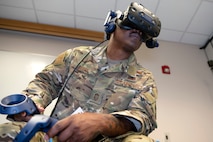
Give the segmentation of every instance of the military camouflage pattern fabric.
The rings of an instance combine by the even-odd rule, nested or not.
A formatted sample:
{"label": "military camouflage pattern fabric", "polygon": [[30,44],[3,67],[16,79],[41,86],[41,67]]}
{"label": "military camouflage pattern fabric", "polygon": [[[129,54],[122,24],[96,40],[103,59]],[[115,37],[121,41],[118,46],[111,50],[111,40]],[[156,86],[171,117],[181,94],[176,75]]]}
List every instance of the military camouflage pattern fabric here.
{"label": "military camouflage pattern fabric", "polygon": [[[26,123],[24,122],[10,122],[12,123],[8,123],[2,124],[0,126],[0,142],[13,142],[13,140],[19,132],[21,128],[22,129]],[[154,140],[146,136],[138,134],[131,132],[130,133],[119,136],[115,138],[104,138],[100,140],[95,140],[92,142],[154,142]],[[44,138],[44,133],[40,132],[37,132],[35,136],[29,141],[32,142],[50,142],[46,140]],[[56,137],[52,139],[53,142],[57,142],[57,138]]]}
{"label": "military camouflage pattern fabric", "polygon": [[[5,123],[0,125],[0,142],[13,142],[13,140],[20,131],[25,125],[27,123],[23,122],[13,122],[9,123]],[[47,142],[49,141],[45,141],[44,138],[44,134],[41,132],[37,132],[35,136],[31,139],[31,142]]]}
{"label": "military camouflage pattern fabric", "polygon": [[156,118],[156,110],[157,88],[152,73],[138,64],[134,54],[133,54],[126,60],[115,62],[108,60],[106,56],[106,51],[107,47],[85,47],[83,46],[68,50],[62,53],[49,65],[41,72],[37,74],[35,79],[29,83],[28,87],[22,92],[32,98],[37,103],[44,107],[47,107],[53,99],[59,97],[58,102],[51,116],[58,119],[62,119],[71,114],[80,107],[86,112],[105,113],[110,113],[117,117],[124,117],[130,120],[134,124],[137,129],[137,131],[146,136],[153,131],[157,127]]}

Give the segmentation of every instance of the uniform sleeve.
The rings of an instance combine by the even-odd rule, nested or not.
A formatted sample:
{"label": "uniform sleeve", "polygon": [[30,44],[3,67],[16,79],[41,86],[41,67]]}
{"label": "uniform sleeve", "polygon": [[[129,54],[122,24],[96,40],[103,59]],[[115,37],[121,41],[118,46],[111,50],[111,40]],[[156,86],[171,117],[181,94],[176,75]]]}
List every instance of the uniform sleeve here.
{"label": "uniform sleeve", "polygon": [[145,135],[147,135],[152,132],[156,127],[157,129],[156,116],[156,105],[157,93],[157,89],[156,84],[152,75],[150,72],[146,72],[145,75],[146,75],[146,79],[144,83],[143,84],[143,89],[139,91],[139,92],[131,101],[127,110],[122,111],[113,113],[114,116],[117,117],[125,117],[133,123],[138,132],[140,132]]}
{"label": "uniform sleeve", "polygon": [[71,49],[62,53],[58,56],[56,58],[52,63],[48,65],[40,72],[36,74],[35,79],[30,82],[27,87],[22,93],[28,95],[35,103],[39,104],[45,108],[49,104],[53,101],[52,100],[56,98],[66,78],[69,71],[69,66],[71,58],[72,49]]}

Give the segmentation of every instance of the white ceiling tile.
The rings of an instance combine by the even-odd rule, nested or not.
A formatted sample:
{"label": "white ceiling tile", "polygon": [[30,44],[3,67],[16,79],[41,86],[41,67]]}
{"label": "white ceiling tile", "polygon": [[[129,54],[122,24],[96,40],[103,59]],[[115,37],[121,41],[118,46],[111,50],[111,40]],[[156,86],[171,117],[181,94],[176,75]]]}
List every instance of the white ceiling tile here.
{"label": "white ceiling tile", "polygon": [[160,19],[162,23],[162,27],[169,29],[184,31],[188,25],[188,24],[197,8],[200,2],[200,0],[161,0],[156,14]]}
{"label": "white ceiling tile", "polygon": [[[37,18],[40,23],[70,27],[85,29],[103,32],[104,28],[103,24],[108,12],[111,10],[118,10],[125,11],[132,1],[133,0],[0,0],[0,17],[4,18],[20,20],[33,22],[37,22]],[[142,0],[136,0],[134,1],[140,3],[143,5],[149,10],[154,13],[160,18],[162,25],[162,29],[159,37],[158,38],[163,40],[170,41],[180,42],[192,44],[196,44],[200,45],[206,42],[206,41],[213,33],[213,15],[212,17],[213,9],[213,0]],[[182,33],[186,33],[184,37]]]}
{"label": "white ceiling tile", "polygon": [[194,18],[189,27],[187,31],[195,33],[197,33],[209,35],[213,32],[213,2],[209,2],[203,1]]}
{"label": "white ceiling tile", "polygon": [[174,31],[163,29],[162,28],[160,34],[158,38],[162,40],[168,41],[179,42],[181,38],[183,33],[182,32]]}
{"label": "white ceiling tile", "polygon": [[0,17],[3,18],[12,19],[26,21],[32,22],[36,22],[36,18],[34,10],[19,8],[12,7],[0,6]]}
{"label": "white ceiling tile", "polygon": [[90,30],[103,32],[104,30],[104,25],[103,27],[104,23],[104,20],[101,20],[89,18],[82,17],[78,17],[77,16],[76,21],[77,28],[81,29],[85,29]]}
{"label": "white ceiling tile", "polygon": [[37,11],[38,19],[39,23],[48,24],[61,26],[68,27],[74,27],[74,16],[66,15],[62,14],[52,13],[40,11],[38,13]]}
{"label": "white ceiling tile", "polygon": [[[144,1],[138,0],[133,1],[141,4],[147,8],[149,10],[154,13],[155,13],[156,8],[158,3],[158,0],[142,0]],[[116,10],[118,10],[125,11],[132,1],[133,0],[124,0],[126,1],[122,0],[117,0],[117,5]]]}
{"label": "white ceiling tile", "polygon": [[0,5],[11,6],[18,7],[29,8],[33,8],[33,5],[32,0],[14,0],[16,1],[12,0],[0,0]]}
{"label": "white ceiling tile", "polygon": [[203,46],[206,42],[208,40],[208,36],[196,34],[189,33],[185,33],[181,41],[181,42],[195,45]]}
{"label": "white ceiling tile", "polygon": [[70,14],[74,14],[74,4],[73,0],[34,0],[36,9],[41,10],[53,12],[58,13]]}
{"label": "white ceiling tile", "polygon": [[96,18],[101,19],[105,19],[106,16],[109,11],[114,9],[115,5],[115,1],[109,0],[111,1],[107,0],[77,0],[75,1],[76,5],[76,9],[75,7],[76,13],[76,15],[81,16]]}

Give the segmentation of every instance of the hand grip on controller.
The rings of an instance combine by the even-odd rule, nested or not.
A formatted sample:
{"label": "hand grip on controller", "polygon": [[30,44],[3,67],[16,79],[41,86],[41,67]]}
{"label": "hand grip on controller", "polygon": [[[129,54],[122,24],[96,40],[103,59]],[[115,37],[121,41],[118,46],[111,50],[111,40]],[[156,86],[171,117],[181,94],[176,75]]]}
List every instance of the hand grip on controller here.
{"label": "hand grip on controller", "polygon": [[23,94],[13,94],[11,95],[10,95],[4,98],[0,101],[0,113],[3,114],[13,115],[21,112],[25,112],[28,114],[26,115],[39,114],[39,112],[34,102],[27,96]]}
{"label": "hand grip on controller", "polygon": [[29,142],[34,135],[35,135],[35,133],[39,131],[46,132],[57,122],[57,119],[52,118],[48,116],[42,115],[34,115],[28,122],[16,137],[14,140],[14,142]]}
{"label": "hand grip on controller", "polygon": [[57,122],[57,119],[52,118],[48,116],[43,115],[39,115],[39,112],[34,102],[28,96],[21,94],[13,94],[3,98],[0,102],[0,114],[8,114],[8,117],[21,112],[26,112],[28,116],[29,115],[33,115],[32,117],[20,132],[16,137],[15,136],[14,142],[29,142],[31,139],[35,134],[35,133],[39,131],[46,132]]}

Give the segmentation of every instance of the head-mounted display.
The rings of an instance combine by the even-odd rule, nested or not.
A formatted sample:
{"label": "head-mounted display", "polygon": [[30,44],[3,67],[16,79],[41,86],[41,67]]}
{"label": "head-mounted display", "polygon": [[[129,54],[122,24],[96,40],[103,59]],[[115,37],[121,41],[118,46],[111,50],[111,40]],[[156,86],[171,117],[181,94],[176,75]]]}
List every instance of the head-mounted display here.
{"label": "head-mounted display", "polygon": [[132,29],[136,29],[142,32],[142,37],[143,42],[146,42],[147,47],[151,48],[159,46],[156,40],[152,40],[159,35],[161,28],[161,23],[158,17],[153,14],[152,12],[147,9],[141,4],[135,3],[137,2],[132,2],[125,12],[124,10],[123,14],[120,10],[116,11],[117,12],[110,11],[107,16],[104,24],[105,28],[105,31],[109,39],[109,35],[113,32],[114,32],[116,23],[120,28],[128,30]]}
{"label": "head-mounted display", "polygon": [[127,30],[130,29],[136,29],[142,32],[143,33],[142,36],[143,41],[146,41],[151,38],[156,37],[159,35],[161,27],[161,23],[158,17],[157,17],[151,12],[142,5],[134,2],[130,4],[130,5],[127,9],[116,21],[118,25],[122,28]]}

